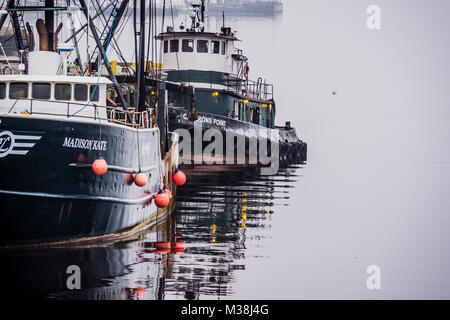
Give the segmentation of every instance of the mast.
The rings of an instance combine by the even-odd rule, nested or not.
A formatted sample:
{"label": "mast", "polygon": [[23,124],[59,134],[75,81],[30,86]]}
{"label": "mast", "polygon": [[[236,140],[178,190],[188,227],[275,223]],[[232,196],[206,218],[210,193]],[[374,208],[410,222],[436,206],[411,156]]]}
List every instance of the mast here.
{"label": "mast", "polygon": [[[104,60],[105,68],[106,66],[109,76],[110,80],[112,81],[116,92],[118,95],[122,105],[125,110],[128,111],[128,107],[125,99],[123,95],[118,82],[113,71],[102,44],[97,32],[95,25],[93,23],[92,18],[88,15],[87,8],[86,4],[84,0],[80,0],[81,5],[84,13],[86,17],[89,21],[88,22],[90,28],[93,36],[96,42],[96,44],[100,51],[101,55]],[[132,122],[131,115],[127,113],[129,121]]]}
{"label": "mast", "polygon": [[205,0],[201,0],[201,22],[204,23],[205,21],[204,17],[205,9]]}
{"label": "mast", "polygon": [[144,79],[145,75],[145,10],[146,12],[145,4],[145,0],[140,0],[140,22],[139,45],[139,55],[138,57],[139,61],[136,61],[137,65],[136,71],[137,73],[137,86],[136,91],[137,89],[136,106],[138,111],[145,111],[145,83]]}

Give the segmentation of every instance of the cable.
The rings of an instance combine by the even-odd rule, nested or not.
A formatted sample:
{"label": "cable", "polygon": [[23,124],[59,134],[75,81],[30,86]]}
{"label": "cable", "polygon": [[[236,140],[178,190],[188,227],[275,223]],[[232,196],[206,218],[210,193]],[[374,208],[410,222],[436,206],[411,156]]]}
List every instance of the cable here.
{"label": "cable", "polygon": [[[112,28],[110,28],[110,31],[108,37],[107,45],[105,49],[105,54],[103,58],[102,63],[97,79],[96,84],[88,102],[80,109],[71,115],[67,117],[70,118],[76,115],[86,108],[90,103],[95,94],[96,91],[98,87],[100,77],[101,77],[103,67],[105,62],[107,51],[109,47],[110,41],[111,40]],[[112,23],[114,23],[116,16],[116,8],[118,1],[119,0],[116,0],[114,7],[114,13]]]}

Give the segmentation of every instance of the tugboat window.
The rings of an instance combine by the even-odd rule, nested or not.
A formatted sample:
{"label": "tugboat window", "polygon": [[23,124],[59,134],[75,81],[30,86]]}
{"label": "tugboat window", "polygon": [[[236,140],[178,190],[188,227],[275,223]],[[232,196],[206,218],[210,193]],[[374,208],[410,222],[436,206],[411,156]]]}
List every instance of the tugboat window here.
{"label": "tugboat window", "polygon": [[182,51],[185,52],[193,52],[194,50],[194,44],[193,40],[189,39],[184,39],[186,40],[182,40]]}
{"label": "tugboat window", "polygon": [[22,83],[16,82],[18,83],[10,83],[9,96],[10,99],[17,99],[24,98],[28,98],[28,83]]}
{"label": "tugboat window", "polygon": [[208,53],[209,41],[207,40],[198,40],[197,43],[197,52],[202,53]]}
{"label": "tugboat window", "polygon": [[219,54],[220,52],[220,42],[218,41],[212,41],[212,53],[215,54]]}
{"label": "tugboat window", "polygon": [[74,99],[77,101],[84,101],[88,100],[88,99],[87,95],[88,91],[87,85],[81,84],[75,84],[74,89]]}
{"label": "tugboat window", "polygon": [[5,99],[6,95],[6,83],[2,82],[0,84],[0,99]]}
{"label": "tugboat window", "polygon": [[[95,102],[99,101],[99,93],[100,89],[98,86],[97,89],[95,91],[94,95],[91,100],[91,101]],[[91,85],[90,88],[89,98],[90,97],[91,97],[93,92],[95,88],[95,85]]]}
{"label": "tugboat window", "polygon": [[51,91],[51,85],[48,83],[33,83],[32,86],[32,98],[37,99],[50,99]]}
{"label": "tugboat window", "polygon": [[55,84],[55,99],[58,100],[71,100],[71,90],[72,92],[71,85],[69,84]]}
{"label": "tugboat window", "polygon": [[168,51],[168,40],[165,40],[164,43],[164,53],[167,53]]}
{"label": "tugboat window", "polygon": [[178,52],[179,50],[179,40],[170,40],[170,52]]}
{"label": "tugboat window", "polygon": [[224,55],[225,55],[225,42],[222,42],[221,49],[221,54]]}

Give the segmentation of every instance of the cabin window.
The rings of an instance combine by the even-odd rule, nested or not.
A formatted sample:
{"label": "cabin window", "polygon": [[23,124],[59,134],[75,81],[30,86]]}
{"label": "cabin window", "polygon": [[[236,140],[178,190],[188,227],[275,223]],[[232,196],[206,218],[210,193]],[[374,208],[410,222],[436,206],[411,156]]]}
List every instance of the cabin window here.
{"label": "cabin window", "polygon": [[58,100],[71,100],[71,90],[72,92],[71,85],[69,84],[55,84],[55,99]]}
{"label": "cabin window", "polygon": [[28,93],[29,87],[28,83],[25,83],[18,82],[14,83],[10,83],[9,92],[9,98],[12,99],[28,98]]}
{"label": "cabin window", "polygon": [[167,53],[168,51],[168,40],[165,40],[164,43],[164,53]]}
{"label": "cabin window", "polygon": [[[99,94],[100,88],[98,85],[94,94],[95,85],[91,85],[90,87],[90,91],[89,96],[90,97],[92,96],[92,98],[91,101],[96,102],[100,101],[99,100]],[[93,97],[92,95],[94,93]]]}
{"label": "cabin window", "polygon": [[179,40],[170,40],[170,52],[178,52],[179,50]]}
{"label": "cabin window", "polygon": [[194,50],[194,43],[192,39],[186,39],[182,40],[182,51],[185,52],[193,52]]}
{"label": "cabin window", "polygon": [[6,97],[6,83],[2,82],[0,82],[0,99],[5,99]]}
{"label": "cabin window", "polygon": [[223,40],[221,43],[221,54],[224,55],[225,55],[225,46],[226,44]]}
{"label": "cabin window", "polygon": [[212,53],[215,54],[219,54],[220,52],[220,41],[212,41]]}
{"label": "cabin window", "polygon": [[50,99],[51,93],[51,87],[50,83],[33,83],[32,86],[32,98],[37,99]]}
{"label": "cabin window", "polygon": [[197,52],[202,53],[208,53],[209,41],[207,40],[198,40],[197,43]]}
{"label": "cabin window", "polygon": [[74,99],[77,101],[84,101],[88,100],[87,93],[88,95],[88,86],[84,84],[75,84],[74,87]]}

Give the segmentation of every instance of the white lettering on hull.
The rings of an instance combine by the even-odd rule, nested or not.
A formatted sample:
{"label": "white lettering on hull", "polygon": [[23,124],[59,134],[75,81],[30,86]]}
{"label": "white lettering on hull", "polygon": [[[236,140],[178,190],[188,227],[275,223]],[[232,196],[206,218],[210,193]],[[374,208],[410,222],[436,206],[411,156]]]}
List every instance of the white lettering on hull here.
{"label": "white lettering on hull", "polygon": [[91,150],[95,150],[106,151],[107,149],[107,141],[93,140],[77,138],[73,138],[65,137],[64,142],[62,146],[68,148],[73,148]]}

